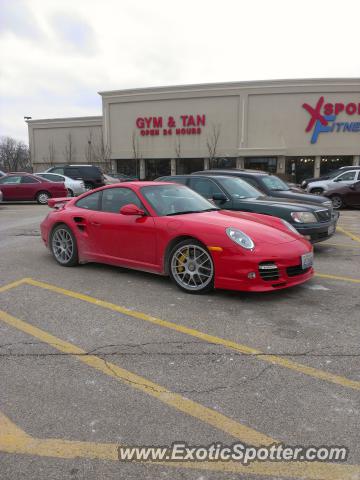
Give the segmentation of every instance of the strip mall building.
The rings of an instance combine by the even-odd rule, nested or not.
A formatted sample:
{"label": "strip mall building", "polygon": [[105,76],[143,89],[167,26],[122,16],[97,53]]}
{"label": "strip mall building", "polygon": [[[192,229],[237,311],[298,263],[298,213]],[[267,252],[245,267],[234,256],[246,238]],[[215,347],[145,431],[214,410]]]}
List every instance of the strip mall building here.
{"label": "strip mall building", "polygon": [[97,163],[105,169],[149,179],[168,174],[187,173],[212,167],[232,167],[258,169],[275,172],[288,179],[299,182],[306,177],[318,176],[344,165],[360,165],[360,79],[318,79],[205,84],[101,92],[103,115],[94,117],[28,120],[29,140],[34,171],[39,171],[54,165],[69,163]]}

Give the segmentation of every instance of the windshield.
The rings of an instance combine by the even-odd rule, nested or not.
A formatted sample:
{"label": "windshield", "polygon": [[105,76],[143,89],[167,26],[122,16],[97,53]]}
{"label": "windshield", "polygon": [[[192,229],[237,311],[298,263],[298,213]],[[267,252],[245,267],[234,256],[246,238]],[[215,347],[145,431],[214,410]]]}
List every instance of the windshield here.
{"label": "windshield", "polygon": [[173,184],[175,185],[160,185],[148,186],[141,188],[141,192],[145,198],[156,212],[158,215],[163,216],[176,215],[188,213],[196,213],[214,210],[219,210],[214,205],[192,190],[184,186]]}
{"label": "windshield", "polygon": [[271,175],[268,176],[264,175],[261,179],[262,181],[266,186],[268,188],[275,191],[290,190],[289,186],[283,181],[278,177]]}
{"label": "windshield", "polygon": [[227,177],[229,178],[218,178],[219,183],[220,183],[233,198],[256,198],[264,195],[254,187],[243,180],[238,178]]}

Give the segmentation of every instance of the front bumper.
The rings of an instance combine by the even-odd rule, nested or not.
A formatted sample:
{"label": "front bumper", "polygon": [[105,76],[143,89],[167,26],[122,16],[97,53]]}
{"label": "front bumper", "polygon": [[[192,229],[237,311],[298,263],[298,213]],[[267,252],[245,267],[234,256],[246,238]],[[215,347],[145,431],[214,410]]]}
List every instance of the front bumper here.
{"label": "front bumper", "polygon": [[296,228],[299,233],[309,239],[310,243],[317,243],[326,240],[332,236],[333,236],[336,230],[336,227],[339,216],[339,212],[334,211],[331,220],[327,222],[319,222],[315,224],[305,224],[293,223],[292,225]]}
{"label": "front bumper", "polygon": [[[243,291],[263,292],[283,289],[303,283],[310,279],[313,275],[314,271],[312,267],[302,271],[301,264],[301,255],[311,252],[311,248],[308,243],[304,239],[303,243],[297,241],[279,245],[268,245],[261,247],[256,247],[255,252],[240,252],[238,248],[225,250],[222,252],[212,252],[215,266],[215,288]],[[277,269],[277,276],[273,278],[269,277],[265,279],[260,272],[259,265],[265,263],[271,263],[276,265]],[[255,273],[255,278],[251,279],[247,276],[251,273]]]}

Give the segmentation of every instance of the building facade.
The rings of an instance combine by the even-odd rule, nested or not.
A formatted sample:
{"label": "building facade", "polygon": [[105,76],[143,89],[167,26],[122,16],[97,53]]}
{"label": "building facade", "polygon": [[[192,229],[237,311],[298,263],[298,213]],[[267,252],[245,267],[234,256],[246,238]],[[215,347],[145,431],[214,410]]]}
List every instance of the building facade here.
{"label": "building facade", "polygon": [[[34,171],[38,171],[48,166],[50,157],[53,163],[90,163],[102,165],[105,169],[149,179],[168,174],[186,173],[209,168],[231,167],[259,169],[276,173],[289,180],[300,182],[304,177],[318,176],[343,165],[360,165],[360,79],[322,79],[316,80],[291,80],[178,86],[101,92],[103,116],[95,117],[28,121],[30,145]],[[76,147],[69,159],[70,142]]]}

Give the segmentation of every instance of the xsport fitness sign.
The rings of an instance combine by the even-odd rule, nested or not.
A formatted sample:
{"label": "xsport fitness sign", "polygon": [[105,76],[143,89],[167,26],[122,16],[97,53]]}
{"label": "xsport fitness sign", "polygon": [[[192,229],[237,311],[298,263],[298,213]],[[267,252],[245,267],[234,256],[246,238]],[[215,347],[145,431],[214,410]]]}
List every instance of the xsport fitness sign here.
{"label": "xsport fitness sign", "polygon": [[[338,103],[329,103],[325,102],[324,96],[321,96],[314,107],[306,103],[301,106],[309,113],[310,117],[308,124],[305,130],[307,132],[312,132],[311,143],[315,144],[317,141],[320,133],[332,133],[347,132],[360,134],[360,119],[355,118],[360,116],[360,102]],[[350,117],[348,121],[343,121],[343,116]],[[341,116],[341,121],[338,120],[338,116]]]}

